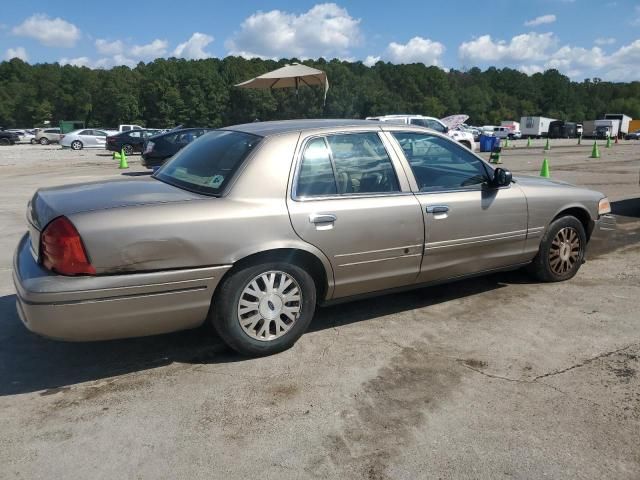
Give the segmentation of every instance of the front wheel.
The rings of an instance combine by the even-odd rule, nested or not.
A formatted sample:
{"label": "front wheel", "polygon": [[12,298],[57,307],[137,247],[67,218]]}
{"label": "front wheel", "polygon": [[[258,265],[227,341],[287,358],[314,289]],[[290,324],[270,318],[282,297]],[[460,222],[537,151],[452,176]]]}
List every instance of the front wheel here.
{"label": "front wheel", "polygon": [[132,145],[128,144],[124,144],[122,148],[125,154],[130,156],[131,155],[134,153],[134,150]]}
{"label": "front wheel", "polygon": [[83,147],[82,141],[76,140],[71,143],[71,148],[74,150],[81,150]]}
{"label": "front wheel", "polygon": [[575,275],[584,261],[586,245],[586,234],[582,223],[576,218],[572,216],[563,216],[553,221],[550,225],[542,239],[538,253],[528,269],[538,280],[546,282],[556,282],[570,279]]}
{"label": "front wheel", "polygon": [[31,144],[34,145],[38,143],[36,139],[34,138],[33,137],[30,141]]}
{"label": "front wheel", "polygon": [[232,272],[224,279],[214,297],[210,320],[217,332],[227,345],[241,354],[249,356],[262,356],[277,353],[290,348],[306,330],[314,315],[316,300],[316,290],[313,278],[300,266],[279,262],[274,262],[247,266]]}

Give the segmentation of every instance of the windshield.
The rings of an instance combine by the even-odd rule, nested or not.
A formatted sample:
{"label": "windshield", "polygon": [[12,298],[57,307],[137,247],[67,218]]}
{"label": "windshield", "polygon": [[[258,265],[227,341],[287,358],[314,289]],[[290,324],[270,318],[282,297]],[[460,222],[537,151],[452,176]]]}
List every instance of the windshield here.
{"label": "windshield", "polygon": [[241,132],[218,130],[206,134],[191,143],[174,155],[171,160],[161,167],[156,173],[154,177],[162,181],[189,191],[211,195],[218,195],[245,159],[260,141],[262,137]]}

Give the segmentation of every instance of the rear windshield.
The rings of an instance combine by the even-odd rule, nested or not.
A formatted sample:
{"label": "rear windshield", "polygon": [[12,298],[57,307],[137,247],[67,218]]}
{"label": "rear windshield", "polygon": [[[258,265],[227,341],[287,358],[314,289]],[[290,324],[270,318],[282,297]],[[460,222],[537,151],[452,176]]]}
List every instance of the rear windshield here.
{"label": "rear windshield", "polygon": [[219,130],[207,133],[181,150],[157,171],[154,177],[164,182],[193,192],[211,195],[218,195],[241,164],[260,141],[262,137],[240,132]]}

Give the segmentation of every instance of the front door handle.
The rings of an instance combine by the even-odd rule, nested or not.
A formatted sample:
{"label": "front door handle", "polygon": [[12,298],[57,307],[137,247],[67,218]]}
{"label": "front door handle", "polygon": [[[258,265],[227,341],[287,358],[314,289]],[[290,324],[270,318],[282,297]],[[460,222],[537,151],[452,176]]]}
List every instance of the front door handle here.
{"label": "front door handle", "polygon": [[333,214],[311,214],[309,217],[309,221],[312,223],[316,224],[327,223],[333,223],[337,220],[337,216]]}
{"label": "front door handle", "polygon": [[446,213],[449,211],[449,207],[446,205],[431,205],[433,206],[428,206],[426,207],[426,211],[427,213],[438,214]]}

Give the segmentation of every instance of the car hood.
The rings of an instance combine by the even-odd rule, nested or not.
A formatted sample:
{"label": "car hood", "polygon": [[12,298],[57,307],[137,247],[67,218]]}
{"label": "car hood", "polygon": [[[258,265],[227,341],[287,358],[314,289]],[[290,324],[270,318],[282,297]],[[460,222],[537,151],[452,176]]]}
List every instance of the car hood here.
{"label": "car hood", "polygon": [[163,203],[180,202],[205,199],[209,197],[189,192],[151,178],[143,179],[121,179],[38,189],[29,204],[28,214],[29,220],[39,231],[56,217],[63,215],[68,216],[77,213],[99,210]]}
{"label": "car hood", "polygon": [[579,188],[574,185],[567,182],[562,181],[558,180],[553,180],[549,178],[540,177],[523,175],[514,175],[513,178],[518,184],[528,186],[536,186],[540,185],[572,187]]}

